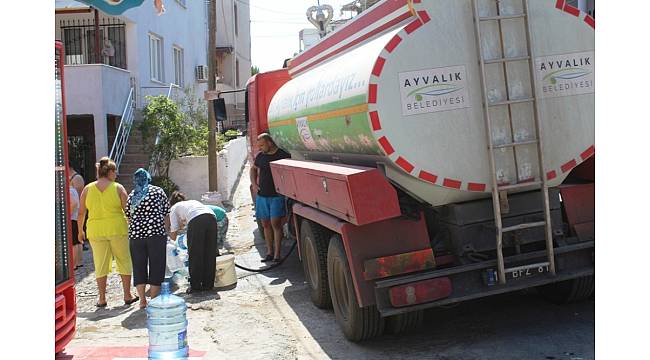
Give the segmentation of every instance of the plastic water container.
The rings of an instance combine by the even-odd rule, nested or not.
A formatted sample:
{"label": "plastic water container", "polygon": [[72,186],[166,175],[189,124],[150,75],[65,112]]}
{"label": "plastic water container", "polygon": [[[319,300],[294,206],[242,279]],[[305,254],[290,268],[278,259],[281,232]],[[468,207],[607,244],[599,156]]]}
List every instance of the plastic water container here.
{"label": "plastic water container", "polygon": [[179,249],[186,250],[188,249],[187,244],[186,234],[180,234],[177,239],[177,244]]}
{"label": "plastic water container", "polygon": [[148,355],[149,359],[187,359],[189,352],[187,337],[187,328],[186,311],[187,307],[183,299],[170,293],[170,286],[168,282],[161,283],[161,290],[160,295],[149,302],[147,308],[147,326],[149,333],[149,346]]}

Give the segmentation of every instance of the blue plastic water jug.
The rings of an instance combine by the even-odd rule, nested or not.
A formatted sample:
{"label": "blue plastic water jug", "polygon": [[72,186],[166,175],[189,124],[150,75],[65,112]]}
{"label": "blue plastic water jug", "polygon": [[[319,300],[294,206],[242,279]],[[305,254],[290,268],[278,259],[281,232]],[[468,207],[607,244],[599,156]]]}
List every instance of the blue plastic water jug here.
{"label": "blue plastic water jug", "polygon": [[149,346],[148,355],[149,359],[187,359],[189,351],[187,336],[187,326],[186,313],[187,307],[183,299],[170,293],[170,286],[168,282],[161,283],[161,290],[160,295],[149,302],[147,308],[147,326],[149,333]]}

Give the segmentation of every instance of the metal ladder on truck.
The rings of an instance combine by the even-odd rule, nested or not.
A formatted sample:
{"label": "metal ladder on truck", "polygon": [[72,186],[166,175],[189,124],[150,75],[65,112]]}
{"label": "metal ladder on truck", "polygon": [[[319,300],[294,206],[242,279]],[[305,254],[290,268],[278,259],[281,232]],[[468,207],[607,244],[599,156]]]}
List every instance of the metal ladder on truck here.
{"label": "metal ladder on truck", "polygon": [[[547,267],[550,274],[556,275],[548,189],[545,177],[541,126],[539,122],[539,112],[536,91],[537,87],[534,66],[534,56],[531,44],[530,27],[528,16],[528,0],[522,0],[523,12],[518,14],[501,15],[499,0],[495,0],[497,9],[497,16],[480,16],[478,0],[473,0],[474,19],[480,62],[480,69],[482,82],[484,115],[487,134],[491,176],[492,180],[492,198],[496,229],[497,277],[500,284],[506,284],[506,274],[516,271]],[[511,136],[512,142],[505,144],[495,145],[492,136],[492,123],[490,117],[490,108],[501,106],[507,106],[511,111],[512,104],[532,103],[533,109],[533,121],[535,129],[535,139],[518,142]],[[543,262],[506,269],[503,254],[503,234],[536,227],[544,227],[547,261]],[[495,164],[495,156],[494,151],[505,148],[512,148],[516,160],[516,147],[535,144],[539,169],[539,180],[506,185],[499,185]],[[502,209],[507,203],[507,195],[509,191],[518,190],[533,186],[540,186],[544,212],[544,221],[529,222],[511,226],[503,227],[502,220]],[[503,38],[502,20],[513,19],[522,18],[526,32],[526,38],[527,56],[505,57]],[[527,61],[529,65],[532,97],[523,99],[511,100],[506,64],[515,61]],[[486,75],[486,68],[487,64],[502,64],[504,74],[506,91],[508,95],[505,101],[489,102]],[[485,59],[481,39],[481,22],[497,21],[500,38],[502,58],[490,59]],[[512,116],[509,114],[509,124],[512,134]],[[519,178],[517,166],[515,166],[517,183]]]}

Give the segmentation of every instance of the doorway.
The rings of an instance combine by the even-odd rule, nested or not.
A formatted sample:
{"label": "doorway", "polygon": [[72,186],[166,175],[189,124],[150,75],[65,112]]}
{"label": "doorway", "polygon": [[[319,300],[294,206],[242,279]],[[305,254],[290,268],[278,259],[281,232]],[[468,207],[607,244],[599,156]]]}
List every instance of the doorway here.
{"label": "doorway", "polygon": [[95,167],[96,159],[95,142],[94,119],[93,115],[67,115],[67,127],[69,158],[70,164],[78,173],[82,175],[86,183],[89,183],[96,180],[96,172]]}

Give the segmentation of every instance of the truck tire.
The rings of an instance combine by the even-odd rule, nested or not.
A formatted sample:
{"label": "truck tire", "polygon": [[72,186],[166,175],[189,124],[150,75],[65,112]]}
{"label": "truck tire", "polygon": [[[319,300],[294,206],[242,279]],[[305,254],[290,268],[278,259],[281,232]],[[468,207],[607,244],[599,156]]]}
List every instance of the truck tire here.
{"label": "truck tire", "polygon": [[391,334],[395,335],[413,331],[420,327],[422,325],[424,318],[424,310],[419,310],[417,311],[413,311],[408,313],[391,316],[385,319],[385,334]]}
{"label": "truck tire", "polygon": [[594,292],[594,275],[593,275],[583,277],[537,287],[537,289],[541,295],[549,301],[558,304],[563,304],[581,301],[591,297]]}
{"label": "truck tire", "polygon": [[326,231],[319,225],[307,219],[301,220],[300,234],[300,238],[302,261],[305,278],[309,286],[310,295],[313,303],[319,308],[325,309],[332,307],[329,287],[327,267],[328,235]]}
{"label": "truck tire", "polygon": [[329,286],[332,299],[332,303],[336,319],[346,338],[351,341],[356,342],[369,339],[378,336],[383,333],[384,325],[384,320],[380,315],[375,306],[360,307],[357,300],[351,276],[351,272],[340,235],[336,234],[331,237],[328,250],[327,263],[327,268],[329,280]]}

